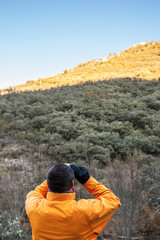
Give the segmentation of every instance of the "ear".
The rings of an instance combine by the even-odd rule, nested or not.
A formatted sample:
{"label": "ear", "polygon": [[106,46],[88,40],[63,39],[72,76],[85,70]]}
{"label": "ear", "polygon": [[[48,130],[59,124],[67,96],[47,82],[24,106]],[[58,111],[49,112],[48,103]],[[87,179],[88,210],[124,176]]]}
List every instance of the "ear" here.
{"label": "ear", "polygon": [[72,189],[74,186],[74,180],[72,180],[71,187]]}

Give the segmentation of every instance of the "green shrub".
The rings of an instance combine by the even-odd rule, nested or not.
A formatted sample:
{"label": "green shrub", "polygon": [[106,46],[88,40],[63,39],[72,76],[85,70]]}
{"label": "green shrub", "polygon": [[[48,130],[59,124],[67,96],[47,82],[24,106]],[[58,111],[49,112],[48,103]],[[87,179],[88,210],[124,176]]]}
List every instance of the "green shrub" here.
{"label": "green shrub", "polygon": [[17,240],[26,239],[28,238],[29,240],[29,236],[27,237],[26,233],[26,229],[23,228],[18,217],[13,216],[9,218],[8,217],[6,213],[2,215],[1,213],[0,218],[0,239],[5,240],[11,240],[15,239]]}

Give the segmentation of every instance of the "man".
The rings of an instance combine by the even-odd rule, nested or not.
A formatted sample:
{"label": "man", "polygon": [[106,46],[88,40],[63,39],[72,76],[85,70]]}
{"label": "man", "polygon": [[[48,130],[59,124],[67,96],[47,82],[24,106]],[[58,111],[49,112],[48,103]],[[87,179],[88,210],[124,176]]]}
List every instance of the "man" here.
{"label": "man", "polygon": [[[26,211],[30,221],[32,229],[32,234],[33,240],[95,240],[118,207],[120,207],[120,201],[111,190],[107,189],[104,185],[98,182],[92,177],[91,178],[88,171],[85,167],[77,166],[73,164],[68,166],[65,164],[57,164],[50,169],[47,175],[47,180],[37,187],[27,195],[26,206]],[[74,184],[74,176],[84,187],[87,191],[94,195],[96,199],[82,199],[78,201],[75,200],[75,194],[73,190]]]}

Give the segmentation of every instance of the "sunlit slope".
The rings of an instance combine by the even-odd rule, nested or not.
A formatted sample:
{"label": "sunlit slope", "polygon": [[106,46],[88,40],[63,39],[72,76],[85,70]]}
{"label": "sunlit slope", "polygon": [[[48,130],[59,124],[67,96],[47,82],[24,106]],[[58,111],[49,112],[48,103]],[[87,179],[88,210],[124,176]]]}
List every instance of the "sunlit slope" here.
{"label": "sunlit slope", "polygon": [[18,92],[19,91],[28,91],[49,89],[53,87],[59,87],[67,85],[72,85],[85,82],[85,81],[92,80],[90,81],[107,80],[113,78],[123,78],[127,77],[134,78],[134,77],[139,78],[150,80],[156,79],[157,81],[160,77],[160,41],[157,42],[143,43],[136,44],[128,49],[123,51],[119,54],[110,54],[108,58],[102,58],[97,60],[93,60],[86,63],[82,63],[73,69],[65,70],[64,69],[64,73],[51,77],[45,78],[40,78],[36,81],[29,81],[25,84],[7,89],[1,90],[1,95],[12,91]]}

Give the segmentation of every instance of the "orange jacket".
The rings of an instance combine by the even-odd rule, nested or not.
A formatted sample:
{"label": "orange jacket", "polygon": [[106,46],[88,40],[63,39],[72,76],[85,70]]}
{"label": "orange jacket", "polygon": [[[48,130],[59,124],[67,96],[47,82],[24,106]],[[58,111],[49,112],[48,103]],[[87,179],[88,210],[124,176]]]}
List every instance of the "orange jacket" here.
{"label": "orange jacket", "polygon": [[48,192],[47,181],[45,181],[37,187],[27,195],[26,206],[26,211],[30,221],[32,229],[32,234],[33,240],[90,240],[95,240],[106,224],[112,216],[116,209],[121,206],[119,198],[115,196],[113,192],[105,187],[104,185],[98,182],[92,177],[83,185],[89,192],[94,195],[97,199],[84,199],[77,201],[75,199],[75,193],[58,193]]}

